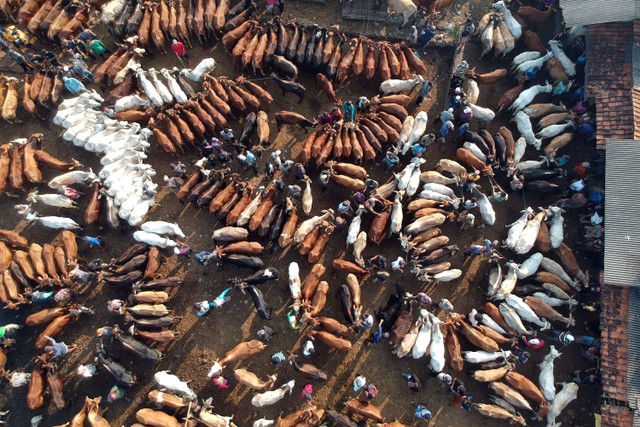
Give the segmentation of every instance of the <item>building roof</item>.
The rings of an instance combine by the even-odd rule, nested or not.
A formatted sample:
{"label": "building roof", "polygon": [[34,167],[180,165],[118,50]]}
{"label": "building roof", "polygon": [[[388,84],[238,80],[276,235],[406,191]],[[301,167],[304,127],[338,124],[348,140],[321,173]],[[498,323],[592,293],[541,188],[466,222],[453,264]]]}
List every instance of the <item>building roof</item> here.
{"label": "building roof", "polygon": [[[628,316],[629,308],[629,298],[632,288],[610,285],[605,282],[601,287],[601,313],[600,317],[601,343],[600,364],[602,383],[602,393],[604,400],[601,410],[601,426],[606,427],[629,427],[633,425],[634,418],[628,404],[628,381],[627,368],[629,357],[629,343],[627,337],[629,330]],[[637,357],[637,353],[630,356]]]}
{"label": "building roof", "polygon": [[[627,387],[628,404],[630,408],[634,409],[634,414],[633,427],[640,426],[640,413],[639,409],[640,401],[640,359],[639,355],[640,347],[640,314],[635,309],[640,306],[640,288],[631,288],[629,301],[627,309],[628,313],[628,334]],[[630,311],[628,307],[635,308]]]}
{"label": "building roof", "polygon": [[627,379],[626,370],[628,355],[627,333],[628,329],[628,306],[625,302],[629,300],[630,288],[626,287],[620,287],[607,284],[601,288],[602,310],[600,319],[601,337],[601,368],[603,395],[618,402],[627,402]]}
{"label": "building roof", "polygon": [[640,18],[640,0],[608,0],[604,2],[601,0],[561,0],[561,6],[563,13],[563,17],[568,27],[584,25],[590,25],[614,22],[628,22]]}
{"label": "building roof", "polygon": [[[597,113],[596,118],[597,133],[596,137],[598,148],[604,149],[606,139],[629,139],[634,138],[635,118],[636,113],[640,119],[640,91],[633,91],[633,58],[634,30],[640,30],[640,26],[631,22],[593,25],[588,27],[586,74],[587,78],[586,97],[595,100]],[[638,109],[634,109],[634,104],[638,105]]]}
{"label": "building roof", "polygon": [[630,140],[608,140],[606,160],[605,191],[605,209],[606,227],[604,251],[605,283],[617,286],[640,286],[640,217],[632,214],[640,203],[640,190],[629,177],[640,175],[640,141]]}

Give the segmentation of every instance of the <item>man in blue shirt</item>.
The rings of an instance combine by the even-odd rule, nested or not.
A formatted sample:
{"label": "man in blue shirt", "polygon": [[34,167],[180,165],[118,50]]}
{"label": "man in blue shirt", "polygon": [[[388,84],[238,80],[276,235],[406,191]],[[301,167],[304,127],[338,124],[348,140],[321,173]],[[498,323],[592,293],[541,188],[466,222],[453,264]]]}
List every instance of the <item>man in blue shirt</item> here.
{"label": "man in blue shirt", "polygon": [[436,34],[436,29],[434,25],[427,25],[422,35],[420,36],[419,41],[423,46],[426,46],[429,42]]}
{"label": "man in blue shirt", "polygon": [[343,109],[344,121],[346,122],[350,122],[354,120],[355,116],[355,109],[353,103],[350,101],[346,101],[343,105]]}
{"label": "man in blue shirt", "polygon": [[416,104],[419,105],[423,102],[424,98],[429,97],[429,94],[431,89],[433,85],[431,80],[426,80],[423,84],[421,88],[418,93],[418,96],[416,100]]}

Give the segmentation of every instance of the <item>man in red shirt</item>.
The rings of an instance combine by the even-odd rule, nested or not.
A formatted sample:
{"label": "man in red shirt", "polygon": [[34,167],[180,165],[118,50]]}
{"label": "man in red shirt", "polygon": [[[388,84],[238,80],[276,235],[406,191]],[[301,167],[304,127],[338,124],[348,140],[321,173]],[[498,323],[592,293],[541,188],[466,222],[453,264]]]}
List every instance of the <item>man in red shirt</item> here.
{"label": "man in red shirt", "polygon": [[189,60],[189,56],[187,53],[185,45],[183,43],[173,39],[171,48],[176,54],[182,63],[187,62],[187,64]]}

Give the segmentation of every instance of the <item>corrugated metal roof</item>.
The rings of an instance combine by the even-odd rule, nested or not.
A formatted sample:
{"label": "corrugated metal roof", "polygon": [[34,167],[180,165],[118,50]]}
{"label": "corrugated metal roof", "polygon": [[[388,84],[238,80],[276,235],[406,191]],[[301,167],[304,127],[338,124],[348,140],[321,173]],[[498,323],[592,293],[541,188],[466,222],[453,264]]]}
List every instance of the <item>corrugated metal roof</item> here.
{"label": "corrugated metal roof", "polygon": [[632,288],[630,294],[629,302],[628,329],[628,340],[627,389],[629,407],[633,410],[633,427],[640,427],[640,359],[639,355],[640,349],[640,313],[637,308],[640,308],[640,288]]}
{"label": "corrugated metal roof", "polygon": [[560,5],[563,12],[563,17],[568,27],[583,25],[589,25],[612,22],[628,22],[640,18],[640,0],[609,0],[605,1],[599,0],[561,0]]}
{"label": "corrugated metal roof", "polygon": [[[637,210],[640,205],[640,188],[637,184],[636,177],[640,175],[640,141],[630,140],[607,140],[605,191],[605,249],[604,253],[605,269],[605,282],[611,285],[622,286],[640,286],[640,217]],[[632,353],[637,357],[638,353]]]}

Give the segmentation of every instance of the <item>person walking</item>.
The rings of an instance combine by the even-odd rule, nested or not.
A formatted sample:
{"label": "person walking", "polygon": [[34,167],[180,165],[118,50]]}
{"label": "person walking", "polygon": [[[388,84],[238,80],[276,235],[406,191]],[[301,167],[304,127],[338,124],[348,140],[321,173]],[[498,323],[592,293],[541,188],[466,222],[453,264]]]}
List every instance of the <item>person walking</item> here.
{"label": "person walking", "polygon": [[184,65],[186,62],[188,65],[189,61],[189,56],[186,49],[185,45],[181,42],[173,38],[171,48],[177,56],[182,64]]}

